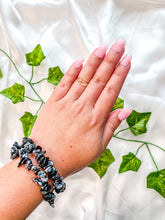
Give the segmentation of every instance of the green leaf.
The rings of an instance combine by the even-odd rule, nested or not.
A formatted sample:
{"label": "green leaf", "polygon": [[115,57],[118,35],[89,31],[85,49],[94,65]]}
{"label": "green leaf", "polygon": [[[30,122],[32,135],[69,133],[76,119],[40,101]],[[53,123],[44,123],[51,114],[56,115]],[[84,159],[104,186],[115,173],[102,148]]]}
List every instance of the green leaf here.
{"label": "green leaf", "polygon": [[150,188],[155,190],[162,195],[165,199],[165,169],[162,170],[150,173],[147,177],[147,188]]}
{"label": "green leaf", "polygon": [[13,103],[13,104],[21,102],[24,102],[24,98],[25,88],[24,86],[19,84],[20,83],[14,83],[12,86],[5,89],[0,92],[0,94],[1,94],[10,99]]}
{"label": "green leaf", "polygon": [[151,112],[147,112],[141,113],[137,112],[134,110],[133,110],[129,117],[126,120],[126,121],[128,124],[130,128],[129,128],[132,133],[136,136],[140,135],[147,132],[147,130],[146,125],[151,115]]}
{"label": "green leaf", "polygon": [[124,100],[119,98],[120,97],[118,97],[115,104],[112,109],[111,111],[113,111],[117,109],[125,107],[124,106]]}
{"label": "green leaf", "polygon": [[28,65],[33,66],[39,66],[43,59],[44,61],[45,57],[45,56],[43,52],[40,44],[38,44],[34,49],[32,52],[25,54],[26,58],[26,61]]}
{"label": "green leaf", "polygon": [[0,80],[3,76],[2,71],[0,67]]}
{"label": "green leaf", "polygon": [[29,137],[31,133],[31,131],[35,122],[37,118],[37,117],[35,114],[34,116],[29,112],[25,112],[23,116],[19,119],[22,123],[24,136],[27,137]]}
{"label": "green leaf", "polygon": [[97,159],[91,164],[90,163],[89,167],[93,168],[100,177],[101,178],[103,177],[111,163],[115,161],[115,159],[110,150],[108,149],[106,149],[104,153]]}
{"label": "green leaf", "polygon": [[55,66],[57,67],[50,67],[48,71],[48,73],[49,71],[47,80],[50,84],[51,83],[56,86],[57,86],[60,81],[64,75],[64,74],[61,70],[59,66]]}
{"label": "green leaf", "polygon": [[141,164],[141,162],[134,154],[130,152],[129,154],[122,156],[122,162],[119,169],[119,173],[125,172],[129,170],[135,171],[139,171],[138,170]]}

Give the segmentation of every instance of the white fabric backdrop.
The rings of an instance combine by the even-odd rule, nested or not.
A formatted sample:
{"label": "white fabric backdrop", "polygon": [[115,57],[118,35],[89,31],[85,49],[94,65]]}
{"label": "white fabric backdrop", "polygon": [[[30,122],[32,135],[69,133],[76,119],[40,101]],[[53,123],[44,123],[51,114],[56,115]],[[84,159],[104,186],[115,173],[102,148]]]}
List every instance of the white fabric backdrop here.
{"label": "white fabric backdrop", "polygon": [[[119,38],[124,38],[127,42],[127,46],[126,51],[132,54],[133,58],[132,63],[132,68],[120,95],[126,101],[126,105],[141,112],[148,111],[152,111],[152,115],[148,125],[148,133],[137,137],[160,145],[165,147],[165,119],[164,115],[165,103],[165,42],[165,0],[90,0],[86,1],[82,0],[31,0],[27,1],[23,0],[0,0],[0,47],[7,51],[14,60],[25,77],[30,77],[31,68],[26,65],[24,54],[31,51],[38,43],[40,43],[47,58],[36,71],[35,80],[39,79],[47,74],[47,67],[60,65],[61,69],[65,72],[68,67],[76,58],[81,56],[87,59],[91,51],[100,44],[103,43],[110,45]],[[132,151],[134,153],[139,145],[113,139],[108,146],[116,157],[116,161],[110,166],[106,175],[100,180],[95,172],[91,169],[87,168],[78,173],[66,178],[67,190],[61,195],[57,196],[55,209],[50,208],[44,201],[28,218],[28,220],[43,220],[47,219],[58,220],[136,220],[142,219],[147,220],[165,220],[165,199],[153,190],[146,189],[146,176],[151,172],[156,170],[151,160],[145,147],[140,150],[138,157],[142,160],[142,164],[138,172],[129,172],[118,175],[118,170],[122,155]],[[20,140],[23,135],[21,128],[21,124],[18,119],[24,114],[24,111],[36,112],[38,106],[30,101],[13,105],[10,100],[0,96],[0,164],[1,166],[9,161],[9,149],[14,140]],[[0,81],[0,90],[12,85],[15,81],[23,83],[10,63],[7,58],[0,54],[0,63],[4,76]],[[43,81],[41,86],[37,88],[41,96],[46,100],[54,88]],[[165,168],[164,153],[152,147],[152,151],[161,169]],[[35,97],[28,87],[25,94]],[[126,133],[121,134],[129,138],[133,138],[132,134]],[[124,122],[120,128],[127,127]]]}

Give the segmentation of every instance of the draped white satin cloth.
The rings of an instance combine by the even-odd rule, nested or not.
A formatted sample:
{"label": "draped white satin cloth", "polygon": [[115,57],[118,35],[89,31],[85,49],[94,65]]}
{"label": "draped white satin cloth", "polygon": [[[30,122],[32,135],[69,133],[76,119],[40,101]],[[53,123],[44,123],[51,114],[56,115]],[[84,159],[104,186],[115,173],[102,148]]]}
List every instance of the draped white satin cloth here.
{"label": "draped white satin cloth", "polygon": [[[120,95],[125,101],[125,105],[140,112],[152,111],[152,115],[148,124],[148,132],[136,138],[140,140],[146,140],[165,147],[165,118],[164,114],[165,104],[165,0],[159,0],[66,0],[0,0],[0,47],[10,54],[25,77],[30,79],[31,67],[26,65],[24,54],[31,51],[39,42],[47,58],[39,68],[35,68],[34,80],[38,80],[47,75],[47,67],[59,65],[64,72],[75,59],[81,56],[87,59],[92,50],[104,42],[109,46],[119,38],[124,38],[127,43],[125,51],[133,55],[132,67]],[[145,146],[140,150],[138,156],[143,161],[138,173],[130,171],[118,175],[118,169],[121,162],[121,156],[130,152],[135,153],[139,144],[112,139],[108,146],[116,158],[115,162],[110,166],[107,173],[101,180],[91,168],[87,168],[65,179],[67,186],[66,191],[57,197],[54,210],[45,201],[26,219],[31,220],[135,220],[165,220],[165,199],[153,190],[146,188],[146,178],[149,173],[156,170]],[[9,161],[10,146],[16,140],[20,141],[23,135],[22,128],[19,118],[27,111],[35,113],[39,106],[29,100],[13,105],[9,100],[0,95],[0,167]],[[1,52],[0,57],[0,66],[5,76],[0,80],[0,90],[12,85],[15,81],[19,83],[24,83],[18,76],[15,70],[7,58]],[[36,88],[45,101],[54,89],[50,84],[43,82]],[[165,168],[164,153],[155,147],[150,147],[160,169]],[[26,95],[36,98],[31,90],[27,85]],[[134,138],[130,132],[123,132],[121,137]],[[124,121],[119,129],[127,127]]]}

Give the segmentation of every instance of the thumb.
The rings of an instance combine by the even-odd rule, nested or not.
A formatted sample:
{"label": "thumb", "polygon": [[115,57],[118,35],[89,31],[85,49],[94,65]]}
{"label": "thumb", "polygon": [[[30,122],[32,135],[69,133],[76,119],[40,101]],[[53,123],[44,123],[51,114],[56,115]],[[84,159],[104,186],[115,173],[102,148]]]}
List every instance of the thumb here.
{"label": "thumb", "polygon": [[104,149],[102,150],[106,150],[105,149],[113,135],[114,132],[120,124],[122,120],[123,121],[124,120],[131,114],[132,110],[130,108],[126,107],[123,109],[119,109],[115,110],[109,114],[108,118],[106,122],[103,134],[103,147]]}

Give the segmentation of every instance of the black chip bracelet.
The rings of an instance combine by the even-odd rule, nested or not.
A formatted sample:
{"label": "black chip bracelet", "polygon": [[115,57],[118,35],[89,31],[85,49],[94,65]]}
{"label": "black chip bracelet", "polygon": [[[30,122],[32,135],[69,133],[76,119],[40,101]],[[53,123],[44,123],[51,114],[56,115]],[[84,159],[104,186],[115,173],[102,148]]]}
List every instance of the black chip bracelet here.
{"label": "black chip bracelet", "polygon": [[[42,151],[42,148],[38,145],[32,141],[32,139],[25,137],[24,137],[22,141],[22,145],[19,145],[16,141],[12,146],[10,152],[10,157],[12,160],[20,156],[20,160],[17,166],[19,167],[20,166],[24,164],[28,171],[33,171],[34,173],[38,178],[34,178],[31,180],[41,187],[41,192],[43,196],[43,199],[48,202],[50,206],[54,207],[55,194],[53,192],[54,190],[57,194],[58,193],[65,191],[66,185],[63,181],[63,177],[60,177],[56,168],[55,168],[52,160],[49,160],[49,157],[45,157],[44,155],[47,151]],[[36,166],[38,165],[33,165],[31,159],[30,159],[28,154],[32,154],[32,153],[36,155],[35,158],[37,162],[42,169],[42,170]],[[48,182],[49,178],[50,180],[51,178],[53,187],[51,187],[51,186]]]}

